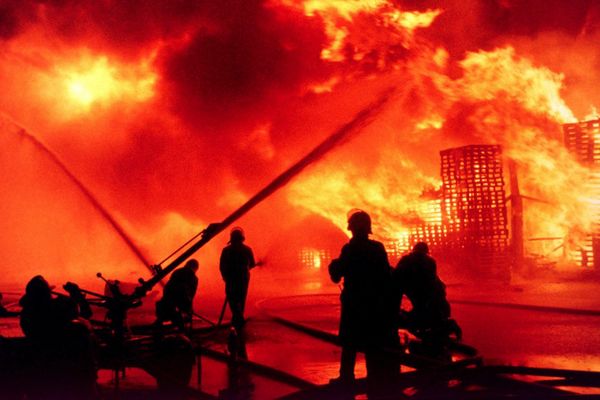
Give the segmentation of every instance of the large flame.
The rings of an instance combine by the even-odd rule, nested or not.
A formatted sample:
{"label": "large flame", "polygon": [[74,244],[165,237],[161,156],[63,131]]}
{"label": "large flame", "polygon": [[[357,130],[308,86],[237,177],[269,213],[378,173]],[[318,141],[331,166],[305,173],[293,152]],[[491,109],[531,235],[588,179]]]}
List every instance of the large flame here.
{"label": "large flame", "polygon": [[[276,0],[249,2],[145,1],[141,7],[129,2],[41,2],[28,0],[0,5],[0,109],[36,135],[60,156],[118,218],[157,257],[176,245],[194,221],[218,221],[328,133],[334,130],[388,86],[398,87],[402,93],[368,129],[297,180],[285,195],[274,199],[266,211],[257,208],[254,233],[265,242],[276,241],[280,225],[296,223],[308,214],[318,215],[345,232],[347,210],[358,207],[372,213],[375,234],[387,244],[405,249],[416,226],[440,226],[438,191],[441,185],[439,150],[471,144],[500,144],[506,157],[516,162],[522,192],[525,196],[525,238],[563,238],[579,243],[592,229],[596,199],[586,184],[591,171],[579,165],[563,146],[561,125],[586,113],[599,96],[589,89],[600,85],[595,69],[597,42],[589,17],[583,26],[565,26],[566,32],[551,35],[528,26],[538,36],[523,37],[515,19],[502,24],[493,12],[486,21],[486,6],[471,10],[469,2],[446,8],[410,8],[392,0]],[[7,164],[17,156],[45,166],[36,154],[7,147],[2,160]],[[557,242],[531,241],[528,250],[559,257]],[[18,198],[36,198],[40,196],[17,196],[7,184],[1,188],[15,206]],[[26,230],[34,243],[44,228],[36,226]],[[514,9],[499,1],[497,6],[509,15]],[[42,167],[35,181],[50,173]],[[287,214],[290,218],[274,218],[268,213]],[[11,138],[10,146],[25,146]],[[537,26],[545,26],[542,12]],[[88,229],[102,223],[94,220]]]}
{"label": "large flame", "polygon": [[[518,162],[521,191],[544,201],[527,205],[526,219],[527,237],[555,237],[580,236],[592,231],[593,211],[589,188],[585,185],[589,171],[580,165],[567,151],[562,143],[562,123],[575,121],[573,114],[561,97],[563,76],[544,67],[535,65],[525,57],[518,57],[512,47],[506,47],[487,52],[470,53],[459,63],[463,75],[456,80],[445,75],[443,63],[429,61],[426,56],[416,58],[407,65],[410,73],[404,85],[412,85],[419,103],[416,116],[406,113],[406,109],[414,110],[415,97],[396,105],[396,112],[403,116],[401,126],[383,126],[384,131],[370,132],[371,142],[381,149],[375,161],[363,165],[360,154],[343,161],[336,157],[327,165],[320,166],[313,174],[294,185],[291,201],[325,217],[344,229],[344,213],[355,206],[371,211],[377,224],[376,236],[387,242],[400,242],[407,248],[411,229],[426,222],[432,226],[440,222],[431,220],[431,204],[423,197],[433,187],[441,187],[439,171],[428,175],[423,173],[423,151],[414,152],[415,147],[426,146],[434,154],[443,148],[474,143],[501,144],[507,157]],[[390,149],[385,142],[397,144]]]}
{"label": "large flame", "polygon": [[[317,16],[322,17],[329,43],[321,52],[321,57],[325,60],[335,62],[345,61],[349,57],[354,61],[360,61],[364,59],[376,48],[383,50],[382,45],[387,42],[391,47],[398,44],[408,47],[412,45],[415,29],[429,27],[442,10],[412,11],[399,10],[394,4],[387,0],[352,1],[338,0],[282,0],[283,4],[294,7],[301,7],[307,16],[313,17]],[[365,40],[368,36],[365,31],[361,32],[359,41],[355,36],[354,31],[358,20],[363,24],[363,28],[370,31],[374,35],[371,39],[372,43]],[[384,63],[384,59],[380,59],[378,63]]]}

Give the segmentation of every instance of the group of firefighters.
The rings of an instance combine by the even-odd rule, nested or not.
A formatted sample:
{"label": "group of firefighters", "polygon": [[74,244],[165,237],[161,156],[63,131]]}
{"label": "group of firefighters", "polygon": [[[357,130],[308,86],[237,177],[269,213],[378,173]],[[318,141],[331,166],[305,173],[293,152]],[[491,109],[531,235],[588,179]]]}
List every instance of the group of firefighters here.
{"label": "group of firefighters", "polygon": [[[342,348],[339,377],[331,380],[333,384],[351,387],[354,381],[354,369],[357,351],[365,354],[368,392],[375,398],[380,390],[385,392],[389,384],[393,384],[400,370],[399,356],[393,351],[400,347],[398,327],[406,329],[421,339],[430,355],[436,357],[444,356],[444,348],[451,333],[460,338],[460,329],[450,317],[450,306],[446,298],[445,286],[438,276],[435,260],[430,256],[427,244],[423,242],[417,243],[409,254],[402,257],[395,268],[390,267],[386,251],[383,244],[368,237],[372,233],[370,216],[362,210],[353,210],[348,217],[348,229],[352,234],[350,241],[342,247],[340,256],[329,264],[329,273],[333,283],[339,283],[343,278],[343,288],[341,294],[341,314],[339,330],[339,337]],[[408,312],[401,310],[401,302],[404,295],[411,301],[412,309]]]}
{"label": "group of firefighters", "polygon": [[[329,274],[334,284],[343,281],[339,338],[342,347],[339,378],[332,379],[331,384],[352,387],[357,351],[365,354],[368,387],[374,390],[385,387],[396,378],[400,368],[397,356],[390,350],[399,348],[398,328],[403,327],[419,337],[428,345],[434,356],[438,354],[451,330],[459,337],[460,329],[450,320],[450,306],[446,299],[445,286],[438,276],[434,259],[430,257],[427,243],[417,243],[410,254],[402,257],[395,268],[391,267],[383,244],[368,237],[372,233],[370,216],[365,211],[355,210],[348,216],[348,230],[353,234],[348,243],[343,246],[340,256],[329,264]],[[77,344],[77,357],[92,357],[84,327],[68,323],[79,315],[75,303],[64,301],[64,297],[53,298],[50,285],[40,276],[36,276],[28,283],[25,296],[21,300],[21,326],[26,337],[41,347],[51,341]],[[225,284],[226,300],[231,310],[233,330],[240,332],[245,324],[244,312],[250,277],[250,270],[257,265],[251,248],[245,244],[245,234],[241,228],[234,228],[230,233],[230,239],[220,256],[220,271]],[[196,274],[200,265],[192,258],[181,268],[173,272],[164,288],[162,297],[156,304],[156,326],[161,327],[167,320],[183,332],[186,319],[190,320],[193,314],[193,300],[199,283]],[[413,306],[410,312],[401,311],[402,296],[407,296]],[[95,371],[80,371],[89,378],[81,381],[92,382],[95,378]],[[76,389],[85,391],[90,388],[81,387]]]}
{"label": "group of firefighters", "polygon": [[[227,245],[222,251],[220,258],[220,271],[225,284],[226,299],[232,314],[232,325],[237,331],[241,330],[245,323],[244,312],[250,277],[250,270],[257,265],[251,248],[245,244],[245,235],[242,228],[236,227],[231,230],[230,239]],[[191,259],[181,268],[173,272],[163,291],[163,297],[156,304],[157,326],[166,321],[170,321],[183,332],[185,319],[191,319],[193,313],[192,306],[198,283],[196,275],[199,265],[196,259]]]}

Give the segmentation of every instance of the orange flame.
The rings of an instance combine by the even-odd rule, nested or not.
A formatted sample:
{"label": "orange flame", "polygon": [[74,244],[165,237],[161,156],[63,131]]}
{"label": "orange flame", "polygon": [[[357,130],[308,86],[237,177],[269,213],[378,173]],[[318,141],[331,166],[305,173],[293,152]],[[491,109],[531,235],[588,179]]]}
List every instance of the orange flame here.
{"label": "orange flame", "polygon": [[322,18],[329,41],[328,46],[321,51],[321,58],[326,61],[339,62],[347,60],[348,56],[346,49],[350,48],[353,60],[358,61],[363,59],[373,48],[374,44],[368,44],[364,42],[368,35],[365,31],[362,41],[352,40],[350,28],[359,18],[374,19],[375,23],[364,24],[366,29],[380,28],[384,28],[387,41],[391,40],[400,43],[406,47],[410,47],[413,41],[414,33],[416,29],[428,27],[432,24],[436,17],[441,14],[441,10],[428,10],[424,12],[416,11],[401,11],[391,2],[387,0],[370,0],[366,1],[358,0],[306,0],[302,1],[294,0],[281,0],[282,4],[291,7],[302,8],[306,16],[314,17],[318,16]]}
{"label": "orange flame", "polygon": [[9,51],[5,52],[0,75],[5,78],[10,76],[13,82],[6,82],[5,86],[12,88],[23,96],[28,96],[27,100],[14,104],[0,104],[5,110],[19,117],[23,110],[19,110],[19,106],[25,108],[37,105],[43,112],[43,117],[55,122],[64,122],[91,115],[91,111],[106,110],[116,105],[131,105],[142,104],[154,98],[158,74],[153,65],[157,52],[156,48],[139,60],[122,61],[107,53],[96,53],[86,48],[69,48],[62,44],[46,43],[36,33],[14,40]]}
{"label": "orange flame", "polygon": [[[440,187],[439,169],[431,168],[426,174],[423,163],[425,147],[431,160],[443,148],[476,143],[502,144],[505,155],[518,162],[521,192],[545,200],[545,205],[527,203],[525,218],[526,237],[554,236],[573,237],[590,232],[594,218],[590,192],[585,183],[590,170],[579,165],[563,146],[561,124],[576,120],[561,96],[563,75],[535,65],[526,58],[517,56],[513,48],[506,47],[487,52],[469,53],[459,64],[463,72],[461,78],[453,79],[445,74],[446,52],[439,49],[423,50],[406,64],[405,86],[410,87],[414,94],[409,100],[397,104],[397,112],[402,115],[401,124],[382,123],[381,131],[364,133],[371,136],[371,144],[379,149],[377,161],[366,164],[358,157],[347,154],[319,167],[311,176],[302,179],[294,185],[290,201],[327,218],[345,231],[345,211],[358,207],[369,211],[373,217],[376,237],[386,242],[402,243],[405,249],[412,229],[421,224],[439,225],[439,220],[431,217],[436,214],[434,203],[428,203],[422,196],[432,187]],[[462,118],[459,125],[449,119]]]}
{"label": "orange flame", "polygon": [[465,72],[465,76],[461,82],[462,96],[473,101],[486,100],[494,100],[506,94],[510,99],[519,102],[526,111],[547,116],[561,123],[573,122],[577,121],[572,112],[561,97],[560,92],[564,76],[553,72],[543,67],[534,67],[531,61],[516,56],[513,48],[509,46],[489,52],[469,53],[461,65]]}
{"label": "orange flame", "polygon": [[[81,104],[84,109],[88,110],[93,103],[105,103],[118,98],[127,97],[133,101],[145,101],[153,96],[153,86],[156,80],[156,75],[147,72],[143,74],[125,70],[109,63],[108,58],[103,55],[95,59],[82,60],[77,66],[56,67],[58,74],[64,77],[68,92],[72,100]],[[131,75],[145,75],[135,78]],[[140,68],[147,69],[147,64]]]}
{"label": "orange flame", "polygon": [[52,93],[60,95],[60,86],[63,85],[63,95],[66,102],[65,107],[71,110],[70,115],[75,115],[88,112],[96,105],[106,108],[116,102],[125,101],[134,103],[147,101],[154,96],[154,86],[158,76],[150,69],[150,60],[144,60],[136,65],[127,65],[116,62],[103,55],[97,56],[85,55],[73,62],[62,62],[55,67],[56,76],[50,78],[49,87]]}

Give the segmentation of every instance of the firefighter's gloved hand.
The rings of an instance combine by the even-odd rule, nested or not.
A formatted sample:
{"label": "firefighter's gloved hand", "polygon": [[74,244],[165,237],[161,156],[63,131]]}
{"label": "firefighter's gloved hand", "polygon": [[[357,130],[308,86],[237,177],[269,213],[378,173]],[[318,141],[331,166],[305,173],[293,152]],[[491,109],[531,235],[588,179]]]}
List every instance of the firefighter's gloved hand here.
{"label": "firefighter's gloved hand", "polygon": [[213,236],[219,231],[222,224],[220,223],[210,223],[205,229],[203,233],[203,237],[208,236],[206,237],[211,237]]}
{"label": "firefighter's gloved hand", "polygon": [[78,286],[78,285],[72,282],[67,282],[64,286],[63,284],[63,289],[68,292],[70,296],[76,299],[85,297]]}

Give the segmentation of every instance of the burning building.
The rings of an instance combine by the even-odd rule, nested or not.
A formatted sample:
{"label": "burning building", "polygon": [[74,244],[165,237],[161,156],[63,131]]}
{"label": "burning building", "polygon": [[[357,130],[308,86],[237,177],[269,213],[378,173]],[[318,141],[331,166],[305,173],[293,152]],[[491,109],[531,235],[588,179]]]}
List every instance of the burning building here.
{"label": "burning building", "polygon": [[582,240],[578,240],[569,238],[565,247],[565,252],[567,257],[574,260],[584,268],[593,268],[600,272],[600,118],[587,121],[563,125],[565,144],[567,148],[581,164],[589,170],[588,190],[591,197],[589,201],[592,211],[592,232]]}
{"label": "burning building", "polygon": [[470,145],[461,147],[447,149],[440,152],[442,185],[440,190],[431,192],[421,203],[420,211],[421,221],[410,228],[409,240],[406,247],[414,245],[418,241],[426,241],[442,261],[454,265],[467,275],[507,281],[509,277],[510,262],[508,240],[506,198],[504,186],[502,150],[500,145]]}

